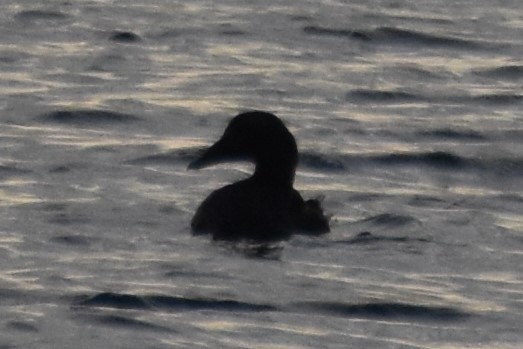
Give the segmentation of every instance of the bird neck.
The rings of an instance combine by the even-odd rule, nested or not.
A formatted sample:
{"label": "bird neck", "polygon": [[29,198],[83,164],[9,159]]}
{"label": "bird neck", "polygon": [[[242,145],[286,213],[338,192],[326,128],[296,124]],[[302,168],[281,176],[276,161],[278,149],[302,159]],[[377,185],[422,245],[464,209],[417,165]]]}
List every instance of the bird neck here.
{"label": "bird neck", "polygon": [[257,163],[253,177],[257,181],[268,184],[268,185],[279,188],[292,188],[295,176],[295,170],[296,164],[292,161],[287,161],[285,162],[261,162]]}

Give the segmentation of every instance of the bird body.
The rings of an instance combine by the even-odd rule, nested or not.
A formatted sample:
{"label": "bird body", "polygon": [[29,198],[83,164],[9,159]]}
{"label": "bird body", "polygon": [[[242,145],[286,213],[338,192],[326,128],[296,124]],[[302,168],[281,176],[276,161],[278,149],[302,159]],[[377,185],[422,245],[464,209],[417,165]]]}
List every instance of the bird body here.
{"label": "bird body", "polygon": [[300,194],[293,187],[295,172],[298,160],[298,152],[295,140],[282,121],[271,113],[255,111],[240,114],[231,121],[220,139],[189,165],[189,169],[200,169],[220,162],[234,160],[246,160],[254,162],[256,167],[253,175],[249,178],[226,186],[213,192],[205,199],[197,210],[192,220],[191,225],[194,234],[211,234],[214,240],[276,241],[289,238],[294,231],[316,235],[329,232],[328,218],[324,215],[319,200],[304,201]]}

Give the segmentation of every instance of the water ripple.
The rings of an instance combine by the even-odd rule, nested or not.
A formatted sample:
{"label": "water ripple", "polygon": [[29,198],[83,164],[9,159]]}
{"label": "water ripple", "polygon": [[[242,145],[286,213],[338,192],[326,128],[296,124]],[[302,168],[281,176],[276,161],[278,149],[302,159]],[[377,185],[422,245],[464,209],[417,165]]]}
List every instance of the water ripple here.
{"label": "water ripple", "polygon": [[496,44],[466,39],[457,37],[425,33],[426,32],[394,27],[378,27],[371,30],[341,29],[331,28],[320,26],[305,26],[302,31],[308,35],[337,37],[369,42],[374,42],[391,45],[398,44],[421,45],[431,47],[436,47],[458,49],[476,49],[480,48],[485,49],[500,46]]}
{"label": "water ripple", "polygon": [[123,309],[151,309],[153,308],[167,310],[196,310],[207,309],[221,311],[268,311],[275,310],[275,307],[268,305],[249,303],[227,299],[186,298],[182,297],[154,295],[148,296],[140,296],[124,294],[108,293],[101,293],[76,303],[75,306],[86,307],[103,307]]}
{"label": "water ripple", "polygon": [[381,303],[350,304],[338,302],[304,302],[302,303],[295,303],[290,306],[299,311],[310,311],[317,313],[336,316],[362,318],[396,320],[438,321],[462,321],[472,315],[456,308],[410,304],[389,302]]}
{"label": "water ripple", "polygon": [[40,21],[38,20],[54,21],[68,19],[69,15],[58,11],[40,10],[26,10],[18,12],[15,16],[16,19],[24,21]]}
{"label": "water ripple", "polygon": [[57,123],[67,125],[104,125],[116,123],[125,123],[134,122],[140,119],[136,116],[117,112],[102,110],[84,110],[81,109],[77,110],[60,110],[51,112],[38,117],[39,121]]}

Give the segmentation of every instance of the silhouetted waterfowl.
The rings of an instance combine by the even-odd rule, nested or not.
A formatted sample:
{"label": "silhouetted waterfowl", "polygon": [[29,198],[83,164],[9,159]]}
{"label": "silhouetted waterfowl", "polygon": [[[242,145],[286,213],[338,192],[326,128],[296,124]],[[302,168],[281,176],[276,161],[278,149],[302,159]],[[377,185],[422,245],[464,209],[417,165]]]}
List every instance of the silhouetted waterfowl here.
{"label": "silhouetted waterfowl", "polygon": [[329,232],[329,219],[324,215],[319,201],[314,199],[305,201],[293,187],[295,172],[298,160],[298,152],[295,140],[282,121],[273,114],[260,111],[241,113],[230,121],[222,137],[196,160],[189,164],[188,169],[198,169],[228,160],[248,160],[255,164],[254,174],[249,178],[216,190],[207,197],[197,210],[192,220],[191,226],[195,234],[211,234],[214,240],[225,240],[275,241],[287,238],[293,233],[317,235]]}

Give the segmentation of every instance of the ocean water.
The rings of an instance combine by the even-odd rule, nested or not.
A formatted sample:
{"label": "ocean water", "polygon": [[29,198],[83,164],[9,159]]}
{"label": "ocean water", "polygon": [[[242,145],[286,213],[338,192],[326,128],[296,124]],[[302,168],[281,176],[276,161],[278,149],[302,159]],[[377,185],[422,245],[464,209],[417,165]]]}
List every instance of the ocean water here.
{"label": "ocean water", "polygon": [[[112,0],[44,1],[2,0],[0,12],[0,348],[286,348],[522,348],[523,342],[523,5],[520,0],[322,1],[122,1]],[[240,246],[221,245],[190,234],[189,222],[197,206],[212,190],[249,175],[252,165],[226,164],[199,171],[185,170],[200,149],[216,140],[234,114],[251,109],[267,110],[281,116],[296,137],[301,155],[295,186],[306,197],[322,197],[326,211],[332,215],[332,233],[319,237],[294,237],[267,255],[253,255]]]}

